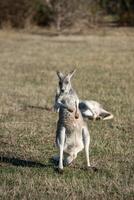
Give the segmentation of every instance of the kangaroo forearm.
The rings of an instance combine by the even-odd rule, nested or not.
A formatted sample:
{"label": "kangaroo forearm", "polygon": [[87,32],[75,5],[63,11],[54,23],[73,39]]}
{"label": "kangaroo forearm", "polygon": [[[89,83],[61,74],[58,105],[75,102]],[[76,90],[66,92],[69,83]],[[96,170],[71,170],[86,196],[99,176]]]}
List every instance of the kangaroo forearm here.
{"label": "kangaroo forearm", "polygon": [[65,104],[59,101],[57,103],[59,107],[65,108],[66,109],[70,112],[73,112],[73,108],[69,106],[68,106]]}

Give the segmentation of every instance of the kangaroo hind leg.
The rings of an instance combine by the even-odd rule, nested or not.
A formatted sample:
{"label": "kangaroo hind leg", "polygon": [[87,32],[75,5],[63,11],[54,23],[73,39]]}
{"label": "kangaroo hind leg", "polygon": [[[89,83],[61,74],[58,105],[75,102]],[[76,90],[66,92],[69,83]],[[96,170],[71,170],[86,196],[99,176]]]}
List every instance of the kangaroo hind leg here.
{"label": "kangaroo hind leg", "polygon": [[65,130],[66,132],[65,127],[61,127],[63,128],[60,130],[60,133],[57,139],[58,139],[59,149],[59,155],[60,153],[59,158],[59,171],[63,171],[63,154],[65,139]]}
{"label": "kangaroo hind leg", "polygon": [[90,167],[89,155],[89,151],[90,137],[89,132],[87,128],[88,127],[84,127],[82,130],[82,134],[84,147],[86,156],[87,167]]}

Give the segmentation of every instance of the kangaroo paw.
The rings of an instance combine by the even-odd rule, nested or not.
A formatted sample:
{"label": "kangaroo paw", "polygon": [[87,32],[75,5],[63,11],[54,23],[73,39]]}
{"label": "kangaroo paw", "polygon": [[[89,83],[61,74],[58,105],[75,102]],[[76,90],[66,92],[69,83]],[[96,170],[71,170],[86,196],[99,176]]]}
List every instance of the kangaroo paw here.
{"label": "kangaroo paw", "polygon": [[73,108],[68,108],[69,113],[70,112],[73,112]]}
{"label": "kangaroo paw", "polygon": [[75,118],[78,119],[79,118],[79,114],[77,113],[75,113]]}

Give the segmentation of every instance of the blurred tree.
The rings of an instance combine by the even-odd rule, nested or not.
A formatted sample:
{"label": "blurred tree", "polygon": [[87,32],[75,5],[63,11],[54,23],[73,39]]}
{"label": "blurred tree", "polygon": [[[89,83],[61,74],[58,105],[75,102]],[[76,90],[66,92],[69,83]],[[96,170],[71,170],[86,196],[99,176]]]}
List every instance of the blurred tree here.
{"label": "blurred tree", "polygon": [[28,0],[30,1],[24,0],[13,0],[15,1],[9,0],[3,0],[5,1],[0,1],[0,25],[2,25],[7,22],[11,24],[11,26],[16,27],[23,28],[25,24],[26,20],[30,20],[30,19],[33,14],[34,7],[33,6],[33,1],[35,0]]}
{"label": "blurred tree", "polygon": [[121,25],[134,25],[134,1],[132,0],[109,0],[111,1],[107,0],[100,0],[99,3],[101,7],[105,10],[106,10],[107,14],[116,14],[114,15],[118,16],[119,22]]}
{"label": "blurred tree", "polygon": [[67,28],[76,24],[83,25],[84,23],[88,26],[95,24],[100,24],[103,20],[103,15],[117,15],[119,24],[124,25],[134,25],[134,0],[77,0],[13,0],[0,0],[0,24],[1,28],[4,23],[10,23],[12,27],[24,28],[26,26],[27,22],[36,24],[42,26],[46,26],[55,25],[59,32],[62,28]]}

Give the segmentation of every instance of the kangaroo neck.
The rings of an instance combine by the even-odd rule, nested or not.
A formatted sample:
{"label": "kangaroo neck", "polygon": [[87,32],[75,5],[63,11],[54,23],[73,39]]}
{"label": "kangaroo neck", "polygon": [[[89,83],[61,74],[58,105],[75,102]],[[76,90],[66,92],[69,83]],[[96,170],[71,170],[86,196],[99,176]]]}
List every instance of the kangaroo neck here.
{"label": "kangaroo neck", "polygon": [[[68,91],[64,92],[63,93],[64,94],[72,94],[73,93],[73,89],[71,87]],[[61,94],[62,94],[62,93],[61,93]]]}
{"label": "kangaroo neck", "polygon": [[68,93],[71,94],[73,94],[74,91],[72,87],[71,87]]}

